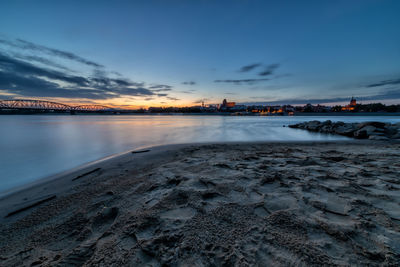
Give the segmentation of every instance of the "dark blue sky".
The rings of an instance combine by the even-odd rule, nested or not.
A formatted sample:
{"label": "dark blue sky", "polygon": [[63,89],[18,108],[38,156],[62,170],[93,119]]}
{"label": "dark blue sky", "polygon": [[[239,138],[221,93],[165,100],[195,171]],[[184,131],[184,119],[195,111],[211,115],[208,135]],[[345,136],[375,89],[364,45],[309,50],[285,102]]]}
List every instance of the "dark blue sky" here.
{"label": "dark blue sky", "polygon": [[323,1],[153,1],[13,1],[0,1],[0,98],[35,98],[50,99],[67,102],[95,102],[122,105],[146,106],[151,105],[191,105],[205,98],[207,103],[218,103],[224,98],[239,102],[305,103],[310,102],[317,103],[346,102],[353,95],[364,102],[379,101],[400,104],[400,1],[369,0]]}

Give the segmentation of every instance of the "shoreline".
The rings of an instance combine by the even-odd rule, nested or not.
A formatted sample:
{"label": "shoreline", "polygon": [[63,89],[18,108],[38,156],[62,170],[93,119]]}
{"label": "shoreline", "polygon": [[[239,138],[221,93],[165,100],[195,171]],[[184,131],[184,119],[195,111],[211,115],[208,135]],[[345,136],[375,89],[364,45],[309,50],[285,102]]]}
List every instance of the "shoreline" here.
{"label": "shoreline", "polygon": [[148,148],[157,147],[157,146],[145,146],[110,155],[90,162],[84,163],[80,165],[70,169],[63,171],[50,175],[36,179],[23,185],[18,186],[8,189],[4,191],[0,191],[0,201],[5,198],[11,195],[28,189],[46,183],[51,182],[54,180],[61,179],[68,175],[72,175],[80,173],[80,172],[85,173],[88,169],[93,168],[103,162],[119,159],[118,158],[137,150],[143,150]]}
{"label": "shoreline", "polygon": [[14,265],[37,263],[47,265],[95,265],[101,262],[107,265],[176,264],[203,265],[211,264],[254,264],[261,262],[272,264],[391,264],[400,262],[400,248],[395,244],[400,238],[400,213],[397,206],[400,202],[400,165],[395,163],[400,156],[400,143],[363,140],[337,141],[249,142],[194,143],[145,147],[109,157],[45,180],[0,199],[0,253],[5,264]]}
{"label": "shoreline", "polygon": [[[48,176],[40,178],[27,184],[15,187],[0,193],[0,223],[2,223],[6,213],[11,211],[6,206],[11,206],[15,208],[19,206],[23,206],[25,202],[36,199],[40,199],[49,194],[62,194],[67,193],[73,187],[79,184],[80,181],[72,180],[78,177],[82,178],[90,172],[99,168],[106,169],[130,160],[134,153],[136,164],[141,166],[147,164],[143,162],[153,155],[157,156],[170,150],[178,149],[186,146],[195,145],[195,143],[189,143],[187,144],[175,144],[163,145],[145,146],[119,153],[104,157],[95,161],[89,162],[68,170]],[[137,152],[137,151],[150,150],[143,154]],[[51,190],[49,192],[45,190]]]}
{"label": "shoreline", "polygon": [[[100,169],[107,170],[107,168],[112,168],[121,163],[125,163],[134,159],[134,163],[141,167],[151,163],[147,162],[151,157],[154,162],[153,155],[158,161],[165,154],[192,146],[223,145],[282,144],[306,145],[317,144],[330,144],[334,143],[341,144],[369,144],[373,142],[369,140],[360,140],[351,139],[347,140],[335,140],[313,141],[264,141],[248,142],[250,141],[214,142],[190,143],[159,145],[145,146],[110,155],[91,162],[86,163],[65,171],[60,172],[49,176],[43,177],[23,185],[15,187],[0,193],[0,223],[2,222],[6,214],[12,210],[6,207],[12,206],[15,209],[25,205],[30,201],[43,198],[47,195],[63,194],[67,193],[73,187],[79,185],[79,181],[75,181],[84,176],[92,174],[90,172]],[[389,143],[400,143],[400,141],[393,140]]]}
{"label": "shoreline", "polygon": [[[218,142],[189,143],[175,144],[145,146],[104,157],[100,159],[90,162],[81,165],[65,171],[41,178],[23,185],[15,187],[0,193],[0,223],[2,223],[6,215],[16,209],[26,206],[29,202],[42,199],[49,195],[65,194],[73,187],[79,185],[79,181],[72,180],[81,175],[85,176],[90,172],[99,168],[106,170],[122,163],[130,162],[134,158],[134,163],[141,167],[152,163],[146,162],[150,159],[160,161],[164,155],[187,147],[194,146],[220,145],[271,144],[310,144],[338,143],[342,144],[351,143],[363,143],[364,140],[350,140],[300,141],[262,141],[250,142],[246,141]],[[150,150],[145,153],[137,153],[135,152],[143,150]]]}
{"label": "shoreline", "polygon": [[[0,192],[0,218],[1,216],[2,207],[1,202],[5,199],[9,198],[17,194],[21,194],[26,191],[34,190],[38,187],[44,187],[48,184],[61,182],[61,181],[71,177],[79,176],[102,166],[101,164],[107,164],[108,167],[111,164],[115,164],[119,161],[123,161],[132,154],[139,154],[136,160],[143,160],[141,156],[147,156],[144,154],[151,154],[151,155],[165,152],[165,150],[175,150],[190,146],[197,146],[219,144],[225,144],[229,145],[240,144],[257,144],[280,143],[284,144],[287,143],[301,144],[306,143],[327,143],[338,142],[342,143],[351,142],[363,142],[360,140],[350,140],[335,140],[313,141],[261,141],[251,142],[247,141],[217,142],[209,142],[172,144],[144,146],[114,154],[89,162],[80,165],[64,171],[40,178],[22,185]],[[147,153],[140,155],[142,150],[148,150],[152,153]]]}

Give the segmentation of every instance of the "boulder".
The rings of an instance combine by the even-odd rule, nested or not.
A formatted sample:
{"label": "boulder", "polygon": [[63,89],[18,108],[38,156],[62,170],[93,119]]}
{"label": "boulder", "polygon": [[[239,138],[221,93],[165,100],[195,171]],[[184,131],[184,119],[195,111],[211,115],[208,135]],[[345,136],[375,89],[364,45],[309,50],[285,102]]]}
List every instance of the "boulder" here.
{"label": "boulder", "polygon": [[288,127],[293,128],[305,129],[305,123],[297,123],[299,124],[294,124],[288,125]]}
{"label": "boulder", "polygon": [[389,138],[385,136],[377,135],[370,135],[369,138],[369,140],[378,140],[382,141],[389,140]]}
{"label": "boulder", "polygon": [[353,136],[353,133],[358,129],[352,124],[345,124],[341,126],[340,126],[335,129],[335,133],[340,134],[338,135]]}
{"label": "boulder", "polygon": [[395,126],[391,126],[393,125],[386,127],[386,129],[385,129],[387,134],[391,136],[396,135],[398,133],[400,133],[400,129]]}
{"label": "boulder", "polygon": [[332,127],[331,125],[323,125],[319,130],[320,132],[327,133],[331,133],[333,132]]}
{"label": "boulder", "polygon": [[373,135],[380,136],[386,136],[384,132],[373,132],[369,134],[369,136]]}
{"label": "boulder", "polygon": [[367,131],[363,130],[358,130],[354,132],[353,135],[355,138],[362,139],[368,138],[369,134],[368,136]]}
{"label": "boulder", "polygon": [[385,123],[373,121],[369,121],[371,122],[366,122],[360,123],[358,124],[358,128],[360,129],[366,126],[373,126],[377,128],[383,128],[385,127]]}
{"label": "boulder", "polygon": [[387,140],[391,138],[396,139],[400,139],[400,123],[392,124],[373,121],[360,123],[345,123],[341,121],[335,122],[328,120],[322,122],[315,120],[313,121],[300,123],[288,126],[291,128],[296,128],[303,129],[316,132],[337,134],[360,139],[383,140]]}
{"label": "boulder", "polygon": [[396,134],[390,137],[393,139],[400,139],[400,132]]}
{"label": "boulder", "polygon": [[311,122],[307,123],[306,128],[311,131],[317,131],[321,125],[321,122],[319,121],[314,120],[316,121],[309,121]]}
{"label": "boulder", "polygon": [[377,128],[371,125],[368,125],[354,132],[354,137],[362,139],[362,138],[366,138],[372,134],[373,132],[377,130]]}
{"label": "boulder", "polygon": [[296,125],[298,126],[296,127],[303,129],[307,128],[306,127],[306,123],[300,123]]}

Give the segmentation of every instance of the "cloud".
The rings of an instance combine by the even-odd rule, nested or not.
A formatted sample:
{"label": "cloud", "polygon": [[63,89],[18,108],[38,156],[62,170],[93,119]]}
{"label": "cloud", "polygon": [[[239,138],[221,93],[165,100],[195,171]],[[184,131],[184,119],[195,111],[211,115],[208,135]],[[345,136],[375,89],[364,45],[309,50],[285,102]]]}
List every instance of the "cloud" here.
{"label": "cloud", "polygon": [[[117,76],[122,77],[122,73],[121,75],[120,73],[115,71],[111,71],[110,73]],[[128,106],[129,106],[129,105],[128,104]]]}
{"label": "cloud", "polygon": [[165,88],[167,89],[154,89],[156,90],[152,89],[150,89],[154,92],[161,92],[168,91],[172,91],[172,89]]}
{"label": "cloud", "polygon": [[153,85],[148,88],[150,89],[172,89],[173,87],[169,85],[159,84],[155,85]]}
{"label": "cloud", "polygon": [[380,82],[367,85],[366,87],[370,88],[371,87],[377,87],[387,85],[395,85],[400,84],[400,79],[393,79],[389,80],[385,80]]}
{"label": "cloud", "polygon": [[[154,95],[154,93],[150,90],[146,88],[142,88],[138,87],[134,88],[128,87],[125,87],[121,88],[116,88],[110,92],[114,92],[121,96],[121,95],[134,96],[147,96]],[[163,94],[166,95],[168,94]]]}
{"label": "cloud", "polygon": [[4,54],[0,53],[0,66],[3,71],[13,72],[18,73],[22,75],[30,75],[49,78],[47,79],[59,80],[64,82],[76,84],[80,86],[89,86],[89,81],[85,78],[78,76],[73,76],[54,70],[47,69],[38,67],[26,62],[14,59]]}
{"label": "cloud", "polygon": [[101,99],[107,99],[125,96],[167,96],[167,94],[156,94],[148,88],[144,87],[144,83],[133,82],[127,79],[121,78],[116,79],[107,77],[105,72],[101,71],[94,72],[94,77],[86,77],[75,75],[71,75],[67,73],[34,65],[30,63],[13,58],[6,54],[0,53],[0,92],[15,94],[26,97],[61,97],[72,98]]}
{"label": "cloud", "polygon": [[206,102],[210,100],[211,99],[205,98],[201,99],[198,100],[192,102],[196,104],[201,104],[202,102]]}
{"label": "cloud", "polygon": [[262,63],[253,63],[255,64],[246,65],[240,68],[239,72],[248,72],[262,65],[260,64]]}
{"label": "cloud", "polygon": [[8,40],[0,39],[0,43],[17,48],[21,49],[26,50],[41,52],[48,55],[55,56],[74,61],[90,66],[98,68],[103,68],[104,66],[98,63],[88,60],[73,53],[60,50],[51,48],[41,45],[35,44],[31,42],[25,40],[19,39],[17,39],[13,41]]}
{"label": "cloud", "polygon": [[0,71],[0,92],[4,91],[24,96],[25,97],[56,97],[75,98],[102,99],[106,99],[116,97],[113,93],[94,89],[92,90],[82,90],[75,88],[64,88],[60,87],[57,83],[50,82],[40,78],[30,76],[26,77],[18,75],[12,73],[8,73]]}
{"label": "cloud", "polygon": [[[249,78],[251,79],[230,79],[218,80],[214,80],[215,83],[232,83],[237,85],[244,84],[252,84],[267,81],[268,81],[272,78]],[[268,76],[272,75],[275,71],[280,65],[281,64],[276,63],[265,66],[264,70],[257,74],[260,76]],[[256,64],[252,64],[244,66],[238,71],[240,72],[248,72],[258,67],[262,66],[262,64],[260,63],[254,63]],[[276,78],[281,77],[276,75],[274,78]]]}
{"label": "cloud", "polygon": [[197,83],[193,81],[185,81],[187,82],[182,82],[182,84],[187,85],[194,85]]}
{"label": "cloud", "polygon": [[172,91],[172,88],[174,87],[167,85],[162,84],[158,85],[153,85],[148,88],[154,92],[161,92]]}
{"label": "cloud", "polygon": [[[105,70],[103,65],[84,58],[72,53],[39,45],[21,39],[11,40],[0,39],[0,44],[5,45],[11,48],[8,53],[0,51],[0,95],[3,97],[13,98],[20,97],[41,97],[53,98],[60,97],[74,99],[87,99],[84,101],[110,99],[124,97],[142,97],[148,100],[157,97],[167,97],[168,93],[158,93],[172,90],[172,86],[161,84],[156,84],[149,87],[143,82],[136,82],[123,77],[120,73],[107,71]],[[60,58],[67,59],[84,64],[93,68],[93,75],[83,75],[60,64],[56,60]]]}
{"label": "cloud", "polygon": [[24,55],[16,53],[12,53],[12,56],[19,59],[32,62],[32,61],[41,63],[42,64],[52,67],[53,67],[66,71],[74,72],[72,70],[68,68],[50,60],[49,59],[37,56],[29,55]]}
{"label": "cloud", "polygon": [[171,97],[166,97],[167,99],[172,101],[176,101],[181,100],[179,98]]}
{"label": "cloud", "polygon": [[276,63],[277,64],[271,64],[267,66],[266,66],[264,70],[257,75],[264,76],[268,76],[273,74],[274,72],[280,65]]}
{"label": "cloud", "polygon": [[243,83],[248,84],[252,84],[260,82],[262,82],[270,80],[269,78],[264,78],[260,79],[236,79],[218,80],[214,80],[215,83],[233,83],[239,85]]}

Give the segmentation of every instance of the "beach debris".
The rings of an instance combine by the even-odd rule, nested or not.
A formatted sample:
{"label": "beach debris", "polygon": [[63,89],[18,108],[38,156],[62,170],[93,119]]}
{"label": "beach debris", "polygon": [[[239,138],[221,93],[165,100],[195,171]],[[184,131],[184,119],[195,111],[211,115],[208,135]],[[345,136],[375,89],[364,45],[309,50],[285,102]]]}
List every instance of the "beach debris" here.
{"label": "beach debris", "polygon": [[145,150],[141,150],[131,151],[132,154],[143,153],[151,151],[149,150],[151,149],[147,149]]}
{"label": "beach debris", "polygon": [[360,123],[345,123],[340,121],[336,122],[333,122],[329,120],[322,122],[315,120],[314,121],[304,122],[296,124],[290,125],[287,127],[306,130],[316,132],[341,135],[355,138],[359,139],[382,140],[400,139],[400,123],[392,124],[373,121]]}
{"label": "beach debris", "polygon": [[222,168],[231,169],[231,166],[227,165],[229,164],[223,163],[217,163],[215,164],[214,165],[214,166]]}
{"label": "beach debris", "polygon": [[18,209],[9,213],[5,216],[6,218],[24,211],[37,206],[51,200],[56,198],[56,195],[45,196],[44,198],[34,202],[28,205]]}
{"label": "beach debris", "polygon": [[72,179],[72,181],[74,181],[88,175],[98,171],[102,168],[97,168],[95,169],[94,169],[90,171],[80,175]]}

